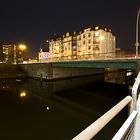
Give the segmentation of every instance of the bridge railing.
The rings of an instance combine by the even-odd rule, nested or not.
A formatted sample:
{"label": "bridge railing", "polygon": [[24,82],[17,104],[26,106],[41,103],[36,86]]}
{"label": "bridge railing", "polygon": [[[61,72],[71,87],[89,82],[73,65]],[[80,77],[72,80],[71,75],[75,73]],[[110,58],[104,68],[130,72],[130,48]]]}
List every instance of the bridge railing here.
{"label": "bridge railing", "polygon": [[122,126],[115,135],[112,139],[113,140],[120,140],[124,139],[129,140],[134,139],[134,128],[137,115],[138,112],[137,111],[133,111],[128,118],[124,123]]}
{"label": "bridge railing", "polygon": [[102,116],[88,127],[79,134],[72,140],[89,140],[95,136],[100,130],[116,116],[124,107],[130,103],[129,109],[130,113],[129,117],[128,118],[116,134],[113,138],[113,140],[119,140],[124,139],[129,140],[133,139],[138,140],[140,139],[140,135],[139,131],[140,125],[140,95],[138,95],[139,91],[140,79],[140,71],[139,73],[132,88],[132,97],[130,96],[125,97],[125,98],[116,105]]}
{"label": "bridge railing", "polygon": [[73,61],[88,60],[99,60],[112,59],[116,59],[116,58],[120,59],[121,57],[121,59],[125,58],[123,59],[129,58],[127,59],[131,58],[135,58],[135,54],[133,53],[128,52],[130,53],[122,53],[110,52],[108,53],[102,53],[94,54],[96,53],[92,54],[88,54],[76,55],[60,56],[58,58],[57,55],[54,55],[53,57],[43,61],[46,62],[44,61],[49,62],[54,62],[69,61]]}
{"label": "bridge railing", "polygon": [[89,140],[93,138],[104,126],[105,128],[105,125],[111,121],[123,108],[131,102],[132,98],[131,96],[128,96],[126,97],[111,109],[98,119],[88,127],[79,134],[74,138],[71,140]]}

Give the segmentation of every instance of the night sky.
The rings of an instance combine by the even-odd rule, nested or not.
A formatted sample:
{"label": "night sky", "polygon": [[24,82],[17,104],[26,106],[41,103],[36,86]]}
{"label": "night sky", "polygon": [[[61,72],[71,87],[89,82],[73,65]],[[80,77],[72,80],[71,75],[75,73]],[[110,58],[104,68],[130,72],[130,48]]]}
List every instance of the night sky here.
{"label": "night sky", "polygon": [[40,45],[44,43],[48,39],[52,38],[54,34],[61,36],[67,32],[71,32],[75,31],[78,32],[88,27],[103,26],[111,29],[113,33],[116,37],[116,46],[120,48],[129,49],[135,49],[135,31],[136,19],[137,13],[140,8],[140,0],[80,0],[43,0],[45,1],[37,0],[5,0],[3,1],[1,0],[0,5],[0,42],[13,43],[17,44],[21,42],[25,43],[28,47],[27,51],[29,56],[33,57],[37,56],[37,52],[39,51]]}

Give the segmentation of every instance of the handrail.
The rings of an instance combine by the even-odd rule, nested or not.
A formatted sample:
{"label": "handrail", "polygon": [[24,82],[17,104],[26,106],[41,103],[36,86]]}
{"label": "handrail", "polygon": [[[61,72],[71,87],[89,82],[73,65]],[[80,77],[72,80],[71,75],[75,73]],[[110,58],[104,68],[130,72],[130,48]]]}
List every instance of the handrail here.
{"label": "handrail", "polygon": [[139,94],[137,102],[137,109],[138,113],[136,119],[134,130],[134,140],[140,140],[140,94]]}
{"label": "handrail", "polygon": [[89,140],[95,136],[105,125],[109,122],[124,108],[132,99],[132,97],[131,96],[127,96],[112,108],[108,111],[102,116],[89,126],[79,134],[71,140]]}
{"label": "handrail", "polygon": [[132,110],[136,110],[137,97],[138,95],[137,94],[138,88],[140,84],[140,70],[136,79],[132,88],[132,95],[133,101],[131,102],[133,102],[131,110],[132,113]]}
{"label": "handrail", "polygon": [[133,111],[128,118],[124,123],[122,126],[115,135],[112,139],[113,140],[121,140],[124,136],[134,121],[134,120],[136,117],[138,112],[137,111]]}

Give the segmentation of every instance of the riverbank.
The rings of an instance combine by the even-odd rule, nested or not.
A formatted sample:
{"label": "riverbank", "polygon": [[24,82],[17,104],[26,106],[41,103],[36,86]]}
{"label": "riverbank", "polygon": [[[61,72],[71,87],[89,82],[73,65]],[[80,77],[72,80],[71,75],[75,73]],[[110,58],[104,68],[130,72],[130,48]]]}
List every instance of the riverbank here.
{"label": "riverbank", "polygon": [[21,68],[14,64],[0,64],[0,79],[5,79],[20,78],[27,78],[28,76],[25,71],[24,71],[21,69],[19,69]]}

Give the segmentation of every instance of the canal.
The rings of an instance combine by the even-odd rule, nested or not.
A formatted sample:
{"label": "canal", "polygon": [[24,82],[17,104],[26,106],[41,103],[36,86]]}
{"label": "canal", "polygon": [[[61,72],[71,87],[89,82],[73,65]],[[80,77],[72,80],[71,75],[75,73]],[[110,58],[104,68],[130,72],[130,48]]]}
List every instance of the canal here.
{"label": "canal", "polygon": [[[17,79],[13,80],[1,80],[0,85],[0,139],[5,140],[41,140],[69,140],[76,136],[80,132],[102,115],[122,99],[129,94],[128,85],[120,85],[114,84],[104,83],[102,76],[90,76],[90,77],[71,79],[58,81],[46,82],[41,82],[36,80],[30,79],[25,79],[21,80]],[[127,108],[126,108],[114,118],[94,139],[96,140],[100,140],[102,139],[107,140],[111,139],[118,129],[123,123],[127,116]]]}

